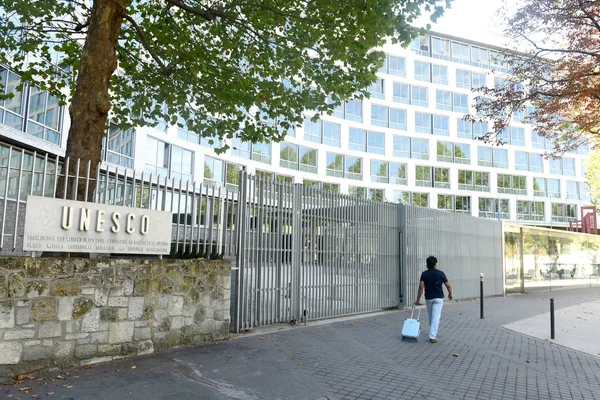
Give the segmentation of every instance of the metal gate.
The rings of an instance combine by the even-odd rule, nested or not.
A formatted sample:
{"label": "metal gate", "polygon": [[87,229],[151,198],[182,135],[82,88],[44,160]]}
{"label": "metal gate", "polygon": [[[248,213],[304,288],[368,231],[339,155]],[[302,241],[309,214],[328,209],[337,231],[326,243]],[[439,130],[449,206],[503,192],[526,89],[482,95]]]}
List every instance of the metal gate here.
{"label": "metal gate", "polygon": [[400,261],[398,231],[399,215],[397,205],[351,197],[298,184],[251,176],[242,171],[240,182],[240,198],[237,224],[238,248],[234,281],[236,293],[232,309],[233,327],[236,332],[254,327],[306,319],[318,319],[374,311],[398,306],[399,296],[399,281]]}

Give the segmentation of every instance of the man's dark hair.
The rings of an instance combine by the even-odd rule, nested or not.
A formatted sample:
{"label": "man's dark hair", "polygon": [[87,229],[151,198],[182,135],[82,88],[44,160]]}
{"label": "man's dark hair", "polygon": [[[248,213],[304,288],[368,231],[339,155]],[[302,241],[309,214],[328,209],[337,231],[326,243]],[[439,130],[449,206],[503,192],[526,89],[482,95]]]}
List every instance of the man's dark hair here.
{"label": "man's dark hair", "polygon": [[436,257],[434,256],[429,256],[426,261],[427,265],[427,268],[430,269],[434,268],[438,261]]}

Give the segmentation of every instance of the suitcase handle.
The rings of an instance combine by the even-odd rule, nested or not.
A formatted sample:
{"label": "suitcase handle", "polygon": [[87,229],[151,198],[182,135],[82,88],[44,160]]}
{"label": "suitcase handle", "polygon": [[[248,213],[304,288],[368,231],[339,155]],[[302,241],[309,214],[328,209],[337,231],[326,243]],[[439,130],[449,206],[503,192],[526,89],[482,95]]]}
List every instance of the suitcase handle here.
{"label": "suitcase handle", "polygon": [[[413,304],[411,315],[411,319],[413,319],[413,317],[416,306],[417,305]],[[419,308],[417,319],[418,320],[420,319],[420,315],[421,309]]]}

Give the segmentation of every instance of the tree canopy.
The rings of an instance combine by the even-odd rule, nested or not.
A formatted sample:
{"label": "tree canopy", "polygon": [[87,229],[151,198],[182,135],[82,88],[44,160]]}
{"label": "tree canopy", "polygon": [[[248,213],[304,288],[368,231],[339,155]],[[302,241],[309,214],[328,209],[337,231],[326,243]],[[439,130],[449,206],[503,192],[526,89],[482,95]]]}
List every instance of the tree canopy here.
{"label": "tree canopy", "polygon": [[481,120],[494,121],[493,128],[483,139],[500,143],[506,139],[505,131],[512,119],[522,119],[533,124],[537,133],[554,143],[554,156],[576,148],[585,143],[600,143],[600,68],[600,1],[532,0],[522,3],[515,13],[505,13],[506,23],[505,35],[510,39],[516,49],[529,49],[518,54],[506,54],[494,63],[503,67],[494,72],[503,75],[507,72],[505,80],[497,79],[495,88],[481,88],[475,114],[467,118],[477,121]]}
{"label": "tree canopy", "polygon": [[586,182],[591,199],[593,204],[600,208],[600,149],[596,149],[591,153],[589,158],[586,161],[585,167],[586,173]]}
{"label": "tree canopy", "polygon": [[329,112],[347,98],[365,95],[383,61],[383,52],[373,50],[390,40],[406,46],[416,33],[411,26],[423,13],[436,20],[451,0],[262,0],[258,1],[224,0],[208,1],[200,0],[0,0],[0,62],[20,76],[23,82],[31,82],[70,105],[71,124],[66,156],[99,161],[101,144],[108,118],[121,127],[154,126],[162,123],[177,124],[205,138],[237,138],[250,142],[281,140],[289,129],[302,122],[303,111]]}

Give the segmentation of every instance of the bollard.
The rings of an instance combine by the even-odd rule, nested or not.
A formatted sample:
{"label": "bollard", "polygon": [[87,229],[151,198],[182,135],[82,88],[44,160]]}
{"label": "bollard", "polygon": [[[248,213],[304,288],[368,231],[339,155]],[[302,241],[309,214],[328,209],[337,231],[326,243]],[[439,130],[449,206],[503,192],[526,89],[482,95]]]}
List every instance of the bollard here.
{"label": "bollard", "polygon": [[482,273],[480,273],[480,319],[484,319],[484,290],[483,286],[484,282],[484,274]]}
{"label": "bollard", "polygon": [[554,307],[554,298],[551,298],[550,301],[550,314],[551,334],[551,339],[555,340],[555,326]]}

